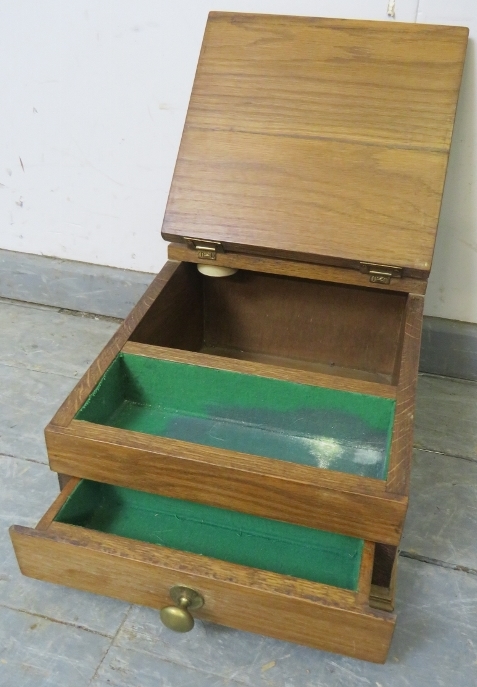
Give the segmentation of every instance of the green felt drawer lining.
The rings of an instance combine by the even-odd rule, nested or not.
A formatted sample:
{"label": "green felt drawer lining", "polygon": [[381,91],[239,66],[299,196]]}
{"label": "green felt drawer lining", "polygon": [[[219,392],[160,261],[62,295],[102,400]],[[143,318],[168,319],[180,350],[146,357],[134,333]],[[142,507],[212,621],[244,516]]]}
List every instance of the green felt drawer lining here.
{"label": "green felt drawer lining", "polygon": [[111,365],[76,416],[80,420],[236,451],[380,479],[386,479],[395,407],[395,401],[385,398],[319,387],[235,372],[121,353]]}
{"label": "green felt drawer lining", "polygon": [[351,590],[357,590],[363,549],[363,540],[205,505],[85,480],[81,480],[56,516],[56,521],[210,557],[225,561]]}

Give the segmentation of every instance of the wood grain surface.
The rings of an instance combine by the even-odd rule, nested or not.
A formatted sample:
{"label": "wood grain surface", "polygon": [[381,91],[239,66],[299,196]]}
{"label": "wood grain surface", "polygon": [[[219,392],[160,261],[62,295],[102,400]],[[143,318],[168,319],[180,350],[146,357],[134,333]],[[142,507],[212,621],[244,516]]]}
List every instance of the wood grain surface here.
{"label": "wood grain surface", "polygon": [[167,281],[147,311],[142,312],[142,316],[137,325],[130,334],[130,341],[181,349],[197,350],[201,347],[204,336],[204,304],[202,283],[203,279],[196,269],[185,263],[181,263]]}
{"label": "wood grain surface", "polygon": [[365,541],[363,546],[363,550],[356,597],[357,603],[365,606],[369,605],[372,577],[374,565],[375,551],[375,542]]}
{"label": "wood grain surface", "polygon": [[277,135],[312,137],[319,135],[331,139],[359,141],[365,143],[447,150],[450,144],[454,111],[468,32],[467,28],[461,27],[323,18],[210,12],[189,110],[188,126],[230,129],[238,124],[241,131],[256,132],[266,131]]}
{"label": "wood grain surface", "polygon": [[371,586],[370,601],[370,607],[383,611],[391,613],[394,611],[395,605],[395,584],[390,588],[384,588],[374,585]]}
{"label": "wood grain surface", "polygon": [[[290,260],[269,258],[261,256],[236,253],[217,253],[215,265],[272,274],[285,275],[320,281],[360,286],[373,289],[401,291],[409,293],[426,294],[427,281],[423,279],[404,278],[392,278],[390,285],[370,282],[370,276],[359,271],[359,262],[342,267],[322,264],[315,264]],[[168,256],[170,260],[198,263],[203,262],[197,255],[197,251],[183,244],[171,243],[168,247]]]}
{"label": "wood grain surface", "polygon": [[305,363],[322,364],[322,371],[384,383],[390,383],[395,363],[401,322],[407,295],[397,292],[377,290],[254,272],[241,271],[231,277],[221,279],[203,278],[204,303],[204,346],[207,351],[223,350],[247,359],[248,355],[278,356],[283,359]]}
{"label": "wood grain surface", "polygon": [[278,257],[287,251],[303,260],[319,263],[323,257],[393,265],[406,268],[406,276],[426,277],[430,269],[447,163],[447,154],[437,151],[393,148],[349,142],[269,136],[234,131],[200,130],[191,127],[184,131],[168,202],[163,228],[164,239],[173,240],[176,234],[222,242],[226,249],[253,254],[255,245]]}
{"label": "wood grain surface", "polygon": [[360,594],[250,568],[68,525],[54,523],[44,532],[14,525],[10,531],[18,561],[23,574],[42,580],[64,585],[159,609],[171,603],[168,593],[172,586],[180,584],[194,588],[204,596],[205,606],[193,615],[209,621],[375,662],[385,662],[395,623],[395,616],[370,609],[368,603],[361,603]]}
{"label": "wood grain surface", "polygon": [[117,355],[147,311],[154,303],[161,292],[166,286],[176,271],[180,268],[180,263],[169,261],[163,268],[108,343],[83,376],[54,416],[50,424],[57,426],[68,426],[107,368]]}
{"label": "wood grain surface", "polygon": [[205,446],[74,420],[68,428],[50,427],[46,433],[50,467],[58,472],[135,489],[198,502],[365,539],[397,545],[400,539],[408,502],[408,497],[387,493],[383,481]]}
{"label": "wood grain surface", "polygon": [[213,279],[199,274],[194,264],[182,263],[130,336],[130,341],[202,352],[217,356],[309,371],[381,384],[389,384],[395,369],[402,317],[406,304],[406,294],[397,291],[379,290],[244,270],[226,279]]}
{"label": "wood grain surface", "polygon": [[430,269],[457,100],[469,30],[459,27],[219,13],[210,13],[163,226],[163,237],[176,242],[188,237],[219,241],[232,251],[317,262],[366,261],[405,267],[404,276],[425,278]]}
{"label": "wood grain surface", "polygon": [[146,357],[183,363],[237,372],[315,386],[377,396],[392,399],[396,398],[396,386],[391,384],[385,384],[330,374],[326,374],[312,369],[308,370],[293,368],[288,365],[283,367],[276,365],[226,357],[200,352],[193,352],[164,347],[147,345],[129,341],[124,345],[122,352]]}
{"label": "wood grain surface", "polygon": [[65,482],[64,486],[60,486],[60,493],[53,503],[38,523],[36,527],[37,530],[46,530],[52,523],[59,511],[76,487],[80,481],[78,478],[70,477],[68,475],[68,478]]}
{"label": "wood grain surface", "polygon": [[[236,283],[203,278],[191,264],[170,262],[63,405],[63,425],[58,423],[58,414],[45,430],[50,466],[57,472],[221,506],[395,545],[399,542],[407,506],[407,490],[395,484],[408,478],[400,473],[410,469],[405,460],[391,463],[392,487],[387,495],[384,482],[259,457],[75,421],[75,414],[120,349],[144,355],[381,396],[394,398],[399,379],[403,408],[412,401],[412,374],[416,374],[418,344],[411,338],[420,317],[406,302],[420,303],[422,297],[409,297],[401,293],[349,287],[250,272],[251,283],[241,277]],[[297,353],[295,331],[302,344],[301,358],[325,360],[323,350],[339,356],[344,369],[328,366],[328,375],[321,369],[307,370],[301,361],[290,362]],[[392,456],[404,456],[409,447],[409,415],[400,411],[393,430],[401,453],[393,448]],[[227,345],[226,357],[141,343],[136,340],[201,347],[205,340],[217,351],[217,344]],[[233,359],[240,353],[249,357],[254,350],[268,351],[278,344],[276,352],[284,355],[279,366],[270,364],[276,357],[259,362]],[[359,379],[357,367],[369,374],[386,373],[387,384]],[[315,317],[321,328],[300,330],[293,324],[296,311],[306,324]],[[190,318],[186,317],[190,302],[194,307]],[[395,490],[404,497],[390,497]],[[227,323],[243,323],[235,329]]]}
{"label": "wood grain surface", "polygon": [[399,494],[409,494],[409,489],[413,444],[413,439],[415,400],[423,319],[424,297],[416,295],[410,295],[406,308],[405,318],[397,363],[396,377],[398,376],[397,385],[396,406],[390,458],[387,481],[387,492]]}

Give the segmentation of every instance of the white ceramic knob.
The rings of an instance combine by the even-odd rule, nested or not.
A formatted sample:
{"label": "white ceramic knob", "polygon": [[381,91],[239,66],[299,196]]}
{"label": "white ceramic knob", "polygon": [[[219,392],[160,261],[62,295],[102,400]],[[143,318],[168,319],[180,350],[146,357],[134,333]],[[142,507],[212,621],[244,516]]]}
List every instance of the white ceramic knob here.
{"label": "white ceramic knob", "polygon": [[236,273],[237,269],[221,266],[198,263],[197,268],[200,273],[210,277],[225,277],[230,276]]}

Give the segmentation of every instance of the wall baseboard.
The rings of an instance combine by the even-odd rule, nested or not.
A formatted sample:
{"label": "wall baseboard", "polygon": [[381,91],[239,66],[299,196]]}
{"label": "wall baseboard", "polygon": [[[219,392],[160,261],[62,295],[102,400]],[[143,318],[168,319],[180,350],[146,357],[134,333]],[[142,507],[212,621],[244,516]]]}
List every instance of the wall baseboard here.
{"label": "wall baseboard", "polygon": [[154,278],[154,274],[133,271],[17,252],[0,250],[0,297],[96,314],[97,315],[124,318],[139,299]]}
{"label": "wall baseboard", "polygon": [[440,318],[424,316],[420,363],[420,371],[432,374],[454,377],[470,380],[477,380],[477,324],[463,322]]}
{"label": "wall baseboard", "polygon": [[[152,274],[8,251],[0,249],[0,297],[123,319],[139,299],[154,277]],[[424,317],[420,364],[421,372],[477,381],[477,324],[468,323],[433,317]]]}

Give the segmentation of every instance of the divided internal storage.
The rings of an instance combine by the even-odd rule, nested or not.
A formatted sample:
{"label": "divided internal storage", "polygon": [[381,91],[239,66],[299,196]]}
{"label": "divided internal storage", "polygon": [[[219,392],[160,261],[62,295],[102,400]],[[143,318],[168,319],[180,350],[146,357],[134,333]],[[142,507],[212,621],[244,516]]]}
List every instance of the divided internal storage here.
{"label": "divided internal storage", "polygon": [[201,276],[194,264],[169,262],[45,431],[50,467],[60,473],[202,503],[397,546],[407,506],[407,484],[412,446],[412,411],[423,298],[404,293],[243,271],[222,280]]}

